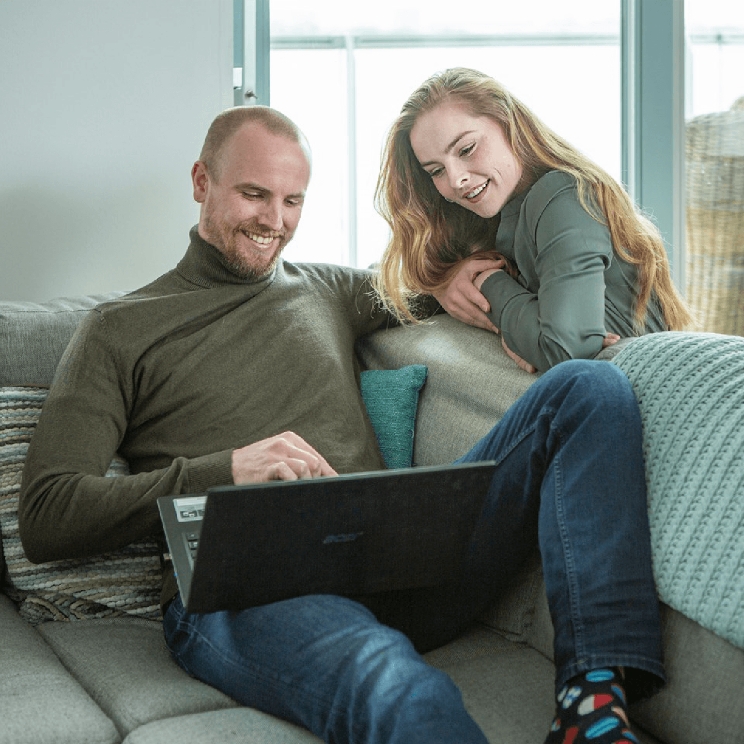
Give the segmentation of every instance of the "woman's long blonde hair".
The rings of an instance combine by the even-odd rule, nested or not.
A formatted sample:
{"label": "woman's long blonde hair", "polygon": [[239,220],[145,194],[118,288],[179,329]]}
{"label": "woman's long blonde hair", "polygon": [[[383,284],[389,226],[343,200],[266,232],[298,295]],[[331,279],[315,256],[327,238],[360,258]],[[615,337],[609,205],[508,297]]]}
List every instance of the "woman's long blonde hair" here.
{"label": "woman's long blonde hair", "polygon": [[642,328],[650,297],[656,293],[668,328],[681,330],[691,322],[691,315],[672,282],[667,255],[658,229],[636,209],[625,190],[607,173],[544,125],[532,112],[491,77],[469,68],[453,68],[432,76],[411,95],[391,129],[386,142],[375,196],[376,208],[389,224],[393,235],[382,259],[375,284],[384,305],[405,323],[419,320],[418,300],[446,286],[455,268],[455,263],[476,249],[492,245],[499,218],[483,219],[464,208],[447,202],[437,191],[430,177],[418,163],[410,143],[410,133],[418,117],[446,100],[462,103],[472,116],[488,116],[503,128],[505,136],[523,169],[523,181],[517,188],[528,188],[545,172],[555,169],[571,174],[577,180],[580,202],[591,215],[608,226],[614,250],[623,259],[636,267],[639,285],[634,320],[637,327]]}

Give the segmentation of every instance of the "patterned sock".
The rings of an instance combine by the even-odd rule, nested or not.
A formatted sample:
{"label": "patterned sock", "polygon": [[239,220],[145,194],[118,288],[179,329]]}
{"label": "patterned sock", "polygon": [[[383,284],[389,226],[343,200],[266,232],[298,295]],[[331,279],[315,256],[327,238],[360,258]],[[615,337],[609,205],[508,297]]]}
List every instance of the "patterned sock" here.
{"label": "patterned sock", "polygon": [[545,744],[639,744],[639,740],[629,729],[626,700],[622,677],[617,669],[597,669],[578,676],[569,681],[560,692],[557,698],[557,712]]}

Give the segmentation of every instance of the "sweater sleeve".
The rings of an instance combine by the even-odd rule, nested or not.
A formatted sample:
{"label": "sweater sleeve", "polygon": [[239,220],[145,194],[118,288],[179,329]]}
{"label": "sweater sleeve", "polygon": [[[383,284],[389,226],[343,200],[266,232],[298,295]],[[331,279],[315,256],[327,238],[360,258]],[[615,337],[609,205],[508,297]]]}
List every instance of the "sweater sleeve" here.
{"label": "sweater sleeve", "polygon": [[24,548],[30,560],[37,562],[82,557],[120,548],[137,540],[161,533],[156,501],[162,495],[204,491],[208,485],[231,482],[230,470],[231,452],[221,452],[191,459],[177,458],[167,467],[149,472],[113,478],[105,477],[105,473],[125,434],[134,392],[134,382],[127,378],[118,353],[108,341],[104,318],[94,311],[82,323],[61,361],[26,457],[19,501],[19,529]]}
{"label": "sweater sleeve", "polygon": [[350,323],[357,338],[381,329],[395,326],[397,322],[389,312],[384,309],[373,286],[373,271],[368,269],[341,269],[332,266],[336,283],[333,287],[333,291],[336,298],[343,298],[343,304],[342,309],[344,322]]}
{"label": "sweater sleeve", "polygon": [[526,198],[515,241],[515,248],[522,273],[529,275],[526,288],[503,272],[490,275],[481,289],[491,305],[490,318],[501,331],[509,348],[543,372],[562,361],[573,358],[592,358],[601,350],[605,332],[605,272],[611,263],[613,251],[608,228],[589,215],[579,201],[575,186],[566,185],[547,194],[544,188]]}

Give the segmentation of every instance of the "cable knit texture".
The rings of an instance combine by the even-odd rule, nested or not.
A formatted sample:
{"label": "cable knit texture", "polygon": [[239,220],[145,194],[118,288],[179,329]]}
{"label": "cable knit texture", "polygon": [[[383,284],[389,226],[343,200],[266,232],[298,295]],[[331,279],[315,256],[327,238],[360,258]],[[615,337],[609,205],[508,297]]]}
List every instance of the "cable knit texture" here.
{"label": "cable knit texture", "polygon": [[613,360],[628,376],[638,399],[644,423],[644,453],[646,461],[654,571],[661,600],[740,648],[744,648],[744,337],[703,333],[664,332],[641,337],[626,346]]}
{"label": "cable knit texture", "polygon": [[[71,559],[34,564],[29,561],[21,544],[18,528],[18,503],[23,465],[30,441],[48,392],[45,388],[22,387],[1,387],[0,392],[0,548],[4,553],[8,571],[3,578],[2,591],[16,601],[21,616],[33,625],[50,620],[71,620],[130,615],[151,619],[160,619],[159,601],[162,579],[159,544],[154,540],[143,540],[116,551],[85,559]],[[110,477],[128,474],[126,462],[116,457],[106,473]]]}

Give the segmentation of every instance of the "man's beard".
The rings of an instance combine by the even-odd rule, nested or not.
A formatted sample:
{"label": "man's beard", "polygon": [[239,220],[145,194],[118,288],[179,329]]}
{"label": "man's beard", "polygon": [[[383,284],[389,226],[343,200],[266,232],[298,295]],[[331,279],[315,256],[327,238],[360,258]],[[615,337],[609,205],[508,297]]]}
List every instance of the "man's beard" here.
{"label": "man's beard", "polygon": [[[262,264],[251,259],[251,251],[247,254],[238,248],[238,242],[242,233],[250,233],[263,236],[267,230],[254,221],[241,224],[226,234],[227,231],[216,226],[213,221],[208,218],[206,222],[207,229],[214,242],[215,247],[220,251],[228,268],[240,278],[250,280],[256,280],[264,278],[273,272],[280,258],[282,252],[289,240],[285,234],[279,237],[280,245],[267,264]],[[256,250],[255,255],[262,257],[260,253]]]}
{"label": "man's beard", "polygon": [[257,267],[248,260],[240,251],[229,250],[226,246],[225,250],[221,251],[224,258],[224,262],[231,271],[242,279],[253,280],[259,280],[271,274],[275,268],[280,258],[284,245],[282,245],[268,264],[262,267]]}

